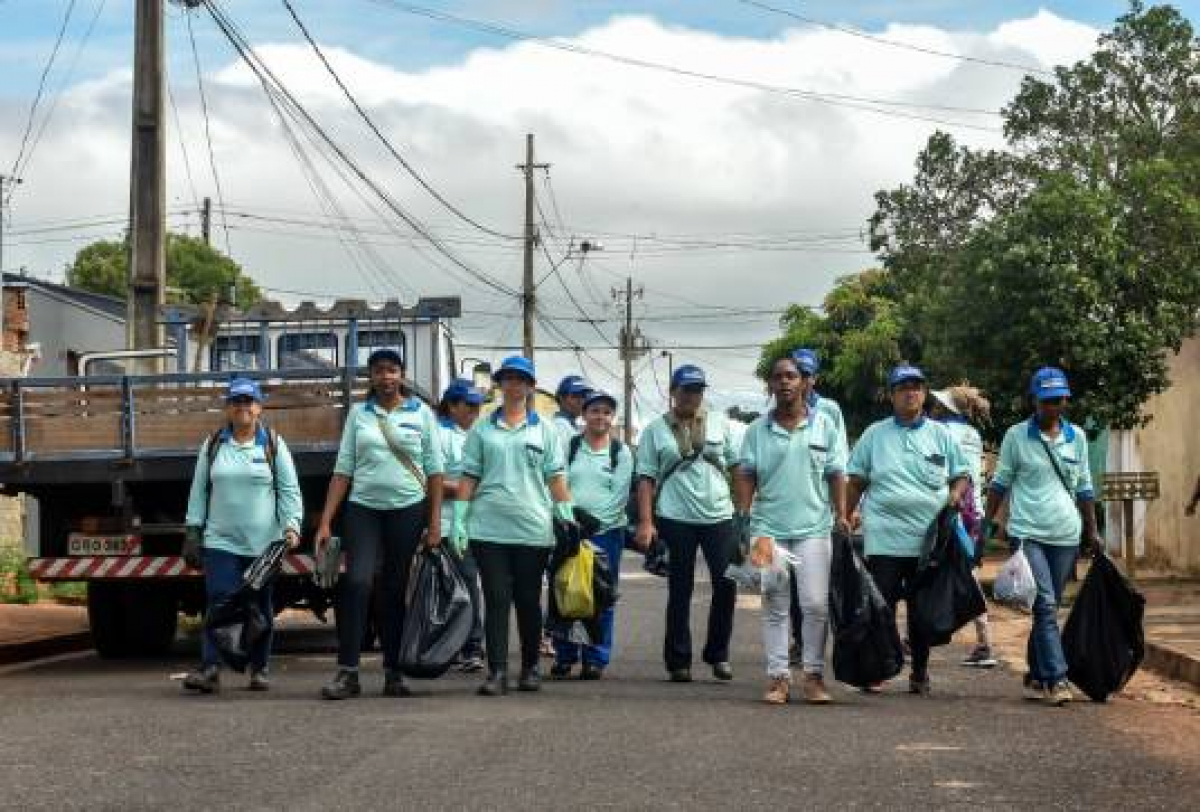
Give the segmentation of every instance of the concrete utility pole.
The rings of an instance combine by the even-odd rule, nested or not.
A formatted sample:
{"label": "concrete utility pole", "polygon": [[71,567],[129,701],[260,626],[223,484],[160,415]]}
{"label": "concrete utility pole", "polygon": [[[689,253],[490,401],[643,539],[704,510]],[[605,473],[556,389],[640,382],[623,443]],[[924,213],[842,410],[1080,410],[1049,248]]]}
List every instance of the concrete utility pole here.
{"label": "concrete utility pole", "polygon": [[523,344],[523,355],[532,360],[534,356],[534,326],[535,306],[534,251],[539,238],[534,219],[534,171],[541,169],[549,169],[550,163],[536,164],[534,154],[534,134],[526,134],[526,158],[524,163],[516,165],[518,169],[523,171],[525,178],[525,209],[524,262],[522,290]]}
{"label": "concrete utility pole", "polygon": [[203,199],[201,213],[201,236],[205,244],[211,246],[211,230],[212,208],[211,198],[207,196]]}
{"label": "concrete utility pole", "polygon": [[[157,348],[163,346],[163,332],[159,320],[159,310],[165,299],[165,172],[163,34],[163,0],[137,0],[136,6],[130,200],[130,248],[127,329],[127,346],[131,349]],[[161,368],[161,360],[146,360],[143,372],[158,372]]]}
{"label": "concrete utility pole", "polygon": [[644,296],[642,287],[634,289],[631,277],[628,277],[624,291],[613,290],[613,299],[624,306],[624,323],[620,336],[620,354],[624,367],[624,404],[623,439],[626,444],[633,445],[633,430],[632,419],[634,383],[632,365],[634,360],[645,355],[648,350],[639,330],[633,328],[633,298]]}

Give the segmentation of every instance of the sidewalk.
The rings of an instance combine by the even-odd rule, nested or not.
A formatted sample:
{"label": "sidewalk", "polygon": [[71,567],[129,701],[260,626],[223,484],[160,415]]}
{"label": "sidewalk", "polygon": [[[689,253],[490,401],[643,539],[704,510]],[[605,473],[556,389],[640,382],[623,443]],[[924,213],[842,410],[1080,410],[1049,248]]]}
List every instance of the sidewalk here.
{"label": "sidewalk", "polygon": [[[1135,584],[1147,599],[1145,617],[1146,655],[1143,666],[1168,679],[1182,680],[1200,688],[1200,580],[1147,571],[1138,573]],[[986,559],[980,574],[987,593],[990,597],[992,583],[1005,558],[999,557]],[[1068,583],[1066,602],[1069,606],[1079,585]],[[1078,569],[1080,581],[1087,575],[1087,563],[1083,560]]]}
{"label": "sidewalk", "polygon": [[0,665],[82,649],[91,645],[86,609],[78,606],[66,606],[49,603],[30,604],[0,604]]}

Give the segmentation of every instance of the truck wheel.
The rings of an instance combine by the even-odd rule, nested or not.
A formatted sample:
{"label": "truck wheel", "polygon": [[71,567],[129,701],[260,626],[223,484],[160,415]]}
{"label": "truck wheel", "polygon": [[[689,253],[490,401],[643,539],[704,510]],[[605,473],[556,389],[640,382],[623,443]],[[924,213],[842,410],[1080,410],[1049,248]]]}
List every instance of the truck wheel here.
{"label": "truck wheel", "polygon": [[166,652],[174,641],[177,625],[177,599],[173,589],[160,584],[144,584],[94,581],[89,584],[88,597],[88,611],[94,645],[101,658],[112,658],[159,655]]}

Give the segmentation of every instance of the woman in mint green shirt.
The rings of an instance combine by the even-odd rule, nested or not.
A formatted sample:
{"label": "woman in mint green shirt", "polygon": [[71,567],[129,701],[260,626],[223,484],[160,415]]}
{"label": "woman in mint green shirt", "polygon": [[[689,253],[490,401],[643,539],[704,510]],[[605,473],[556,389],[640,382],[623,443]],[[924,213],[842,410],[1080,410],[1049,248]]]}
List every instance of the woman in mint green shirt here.
{"label": "woman in mint green shirt", "polygon": [[363,633],[378,571],[381,610],[380,625],[386,696],[401,697],[410,695],[399,668],[400,639],[405,613],[404,601],[412,559],[422,541],[434,548],[441,543],[441,507],[444,464],[436,420],[430,408],[404,389],[404,363],[397,350],[376,349],[368,359],[371,388],[367,401],[352,408],[348,413],[317,536],[318,547],[329,542],[335,517],[344,501],[348,502],[342,518],[346,569],[339,587],[337,611],[339,641],[338,670],[333,680],[322,688],[323,699],[339,700],[361,694],[358,671]]}
{"label": "woman in mint green shirt", "polygon": [[552,517],[574,521],[573,505],[564,470],[563,451],[557,429],[529,406],[536,382],[533,362],[519,355],[506,358],[494,375],[503,397],[499,409],[475,424],[466,438],[452,538],[456,548],[468,544],[480,570],[485,604],[485,636],[489,674],[479,692],[487,697],[506,694],[510,609],[515,606],[521,646],[521,667],[518,690],[539,691],[541,680],[538,662],[542,625],[541,596],[542,579],[553,544]]}
{"label": "woman in mint green shirt", "polygon": [[902,597],[909,605],[908,637],[912,653],[909,692],[921,695],[930,694],[928,667],[930,643],[921,628],[912,622],[911,595],[925,533],[943,507],[969,497],[969,469],[959,446],[944,426],[925,417],[922,411],[928,391],[922,370],[904,363],[892,369],[888,381],[894,415],[869,426],[855,445],[848,465],[849,484],[848,505],[852,509],[861,502],[867,565],[878,588],[893,610]]}
{"label": "woman in mint green shirt", "polygon": [[[208,610],[240,586],[244,572],[271,543],[283,537],[293,549],[298,543],[303,511],[301,494],[293,461],[285,442],[260,423],[263,396],[257,383],[246,378],[231,381],[226,397],[226,427],[202,444],[196,463],[186,515],[188,539],[184,554],[189,564],[203,566]],[[185,677],[184,688],[208,694],[219,689],[219,655],[207,629],[202,637],[202,667]],[[249,689],[261,691],[269,689],[267,670],[272,636],[268,633],[251,653]],[[260,594],[260,609],[267,620],[274,618],[269,584]],[[197,542],[201,548],[197,562]]]}

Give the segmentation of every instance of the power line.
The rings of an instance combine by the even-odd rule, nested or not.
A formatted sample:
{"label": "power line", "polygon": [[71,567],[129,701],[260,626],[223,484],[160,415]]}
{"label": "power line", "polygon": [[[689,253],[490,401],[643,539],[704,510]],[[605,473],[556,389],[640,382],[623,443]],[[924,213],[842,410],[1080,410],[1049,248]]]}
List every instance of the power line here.
{"label": "power line", "polygon": [[734,0],[741,4],[786,17],[815,26],[836,31],[887,46],[914,51],[928,55],[1023,72],[1044,75],[1053,75],[1052,71],[1029,65],[1001,60],[983,58],[943,51],[927,47],[881,37],[853,28],[805,16],[787,9],[754,0]]}
{"label": "power line", "polygon": [[507,234],[488,227],[470,217],[439,193],[400,153],[369,116],[332,66],[322,50],[299,17],[290,0],[282,0],[283,4],[303,36],[317,56],[324,67],[359,116],[393,157],[433,198],[454,215],[479,231],[502,239],[518,241],[522,239],[520,236]]}
{"label": "power line", "polygon": [[193,202],[198,208],[202,203],[195,184],[190,159],[176,102],[169,80],[165,84],[169,105],[171,109],[176,131],[177,139],[181,152],[187,181],[192,197]]}
{"label": "power line", "polygon": [[658,71],[707,82],[737,87],[897,118],[933,123],[949,127],[997,133],[1002,132],[1000,128],[951,120],[889,108],[902,108],[1000,116],[1000,111],[996,110],[881,99],[795,88],[710,73],[599,50],[576,44],[537,36],[512,28],[393,0],[369,0],[377,5],[390,6],[402,12],[468,28],[512,40],[524,42],[569,53],[602,59],[632,67]]}
{"label": "power line", "polygon": [[[194,34],[190,13],[184,13],[195,71],[200,103],[203,119],[208,158],[219,206],[224,209],[224,197],[216,162],[211,133],[209,113],[200,60]],[[222,227],[225,239],[226,255],[232,255],[228,225],[222,210]]]}
{"label": "power line", "polygon": [[[37,110],[43,97],[48,77],[54,65],[75,7],[77,0],[69,0],[67,5],[49,56],[41,72],[37,88],[29,109],[23,131],[17,156],[10,171],[10,176],[19,177],[18,173],[27,150]],[[12,188],[7,195],[9,200],[12,195]]]}

